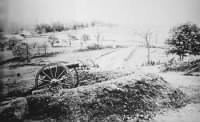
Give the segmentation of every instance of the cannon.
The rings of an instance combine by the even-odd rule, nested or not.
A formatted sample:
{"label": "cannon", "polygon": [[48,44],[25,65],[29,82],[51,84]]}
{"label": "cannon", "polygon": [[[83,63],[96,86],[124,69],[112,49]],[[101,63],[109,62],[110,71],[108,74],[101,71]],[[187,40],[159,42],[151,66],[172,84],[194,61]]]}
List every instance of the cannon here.
{"label": "cannon", "polygon": [[77,63],[70,63],[62,61],[63,62],[51,63],[46,65],[41,68],[37,73],[35,77],[35,87],[34,89],[48,88],[51,92],[56,92],[60,90],[61,89],[68,89],[77,87],[79,84],[79,75],[78,71],[81,70],[88,70],[92,67],[97,67],[99,66],[95,65],[94,61],[87,59],[85,62],[80,60],[79,59]]}

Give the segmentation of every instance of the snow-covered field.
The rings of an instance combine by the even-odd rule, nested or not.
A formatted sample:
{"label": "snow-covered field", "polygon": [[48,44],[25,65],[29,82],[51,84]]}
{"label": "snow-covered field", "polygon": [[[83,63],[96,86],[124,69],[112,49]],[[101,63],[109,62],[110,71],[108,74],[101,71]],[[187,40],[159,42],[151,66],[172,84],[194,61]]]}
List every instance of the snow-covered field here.
{"label": "snow-covered field", "polygon": [[[59,54],[52,57],[45,57],[38,59],[33,59],[32,62],[36,63],[40,61],[47,63],[57,62],[59,61],[76,62],[77,60],[81,60],[92,59],[95,63],[99,65],[99,70],[105,71],[106,70],[114,70],[112,71],[121,70],[126,70],[136,72],[146,72],[155,73],[160,75],[174,87],[180,88],[182,87],[190,89],[191,88],[196,87],[200,88],[200,76],[184,76],[182,72],[170,72],[164,73],[160,72],[161,64],[166,62],[174,57],[178,60],[178,56],[165,54],[165,49],[157,48],[151,48],[151,60],[155,62],[160,62],[160,65],[150,66],[144,66],[145,62],[147,62],[147,48],[139,46],[145,41],[141,39],[136,40],[136,39],[130,30],[123,30],[112,28],[94,28],[90,29],[80,30],[77,31],[61,32],[58,34],[67,34],[69,33],[75,36],[79,39],[81,34],[87,33],[91,37],[87,44],[88,45],[96,43],[95,38],[95,34],[99,33],[103,36],[104,40],[99,43],[105,46],[112,46],[114,44],[118,45],[123,46],[123,48],[107,48],[99,50],[96,50],[81,52],[76,51],[81,48],[86,48],[80,46],[80,40],[76,40],[72,41],[72,47],[56,48],[49,47],[48,50],[49,52],[60,51],[64,51],[64,53]],[[36,74],[40,67],[38,66],[36,67],[29,66],[25,67],[19,67],[15,69],[11,70],[7,67],[2,67],[1,72],[0,78],[1,82],[6,84],[13,83],[20,83],[21,87],[28,87],[33,86],[35,74]],[[200,119],[198,115],[200,114],[200,102],[194,104],[190,104],[183,108],[176,111],[168,111],[163,114],[156,116],[152,122],[157,122],[161,121],[168,122],[180,122],[184,120],[185,122],[190,121],[196,122]],[[29,43],[37,42],[42,44],[48,38],[28,38],[26,41]],[[193,56],[185,57],[184,62],[192,59],[200,59],[200,56],[191,57]],[[11,52],[5,52],[4,57],[8,58],[12,56]],[[17,77],[17,73],[21,73],[21,77]],[[8,88],[3,90],[5,92],[9,92]],[[194,93],[196,94],[200,93],[200,90],[198,90]],[[184,92],[189,92],[191,90],[187,90]],[[193,119],[187,119],[191,117]],[[185,94],[191,95],[190,93]],[[195,92],[193,90],[190,92]]]}

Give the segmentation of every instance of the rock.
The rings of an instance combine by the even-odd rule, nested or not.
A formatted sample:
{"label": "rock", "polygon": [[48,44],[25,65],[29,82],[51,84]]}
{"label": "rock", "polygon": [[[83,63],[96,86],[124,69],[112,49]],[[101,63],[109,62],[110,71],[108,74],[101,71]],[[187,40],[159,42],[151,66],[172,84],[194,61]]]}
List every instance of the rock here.
{"label": "rock", "polygon": [[17,98],[13,100],[10,101],[7,105],[1,106],[0,116],[0,120],[8,121],[10,120],[14,121],[15,119],[16,121],[19,120],[25,119],[24,118],[28,113],[28,104],[26,98],[20,97],[18,98]]}

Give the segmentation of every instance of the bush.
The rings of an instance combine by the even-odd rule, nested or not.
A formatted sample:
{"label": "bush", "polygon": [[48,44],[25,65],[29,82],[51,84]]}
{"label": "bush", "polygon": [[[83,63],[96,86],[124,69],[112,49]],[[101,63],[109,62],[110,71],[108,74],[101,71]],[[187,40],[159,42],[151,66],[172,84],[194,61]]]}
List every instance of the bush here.
{"label": "bush", "polygon": [[9,39],[8,44],[8,49],[11,49],[12,50],[17,43],[21,43],[22,40],[20,39],[15,38],[17,37],[13,37]]}
{"label": "bush", "polygon": [[19,44],[15,45],[12,51],[13,55],[19,57],[23,59],[26,59],[27,62],[31,61],[30,60],[31,53],[30,53],[28,44],[24,43],[17,43]]}
{"label": "bush", "polygon": [[95,44],[87,46],[87,49],[90,50],[97,50],[102,49],[104,48],[100,45],[98,44]]}

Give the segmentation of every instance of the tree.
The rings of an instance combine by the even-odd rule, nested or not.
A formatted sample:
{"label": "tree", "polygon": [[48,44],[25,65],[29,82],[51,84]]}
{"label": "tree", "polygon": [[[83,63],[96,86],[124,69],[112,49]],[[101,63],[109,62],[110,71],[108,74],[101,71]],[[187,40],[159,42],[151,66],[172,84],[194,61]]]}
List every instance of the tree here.
{"label": "tree", "polygon": [[145,40],[145,45],[147,49],[147,64],[150,64],[151,63],[150,58],[150,54],[151,40],[152,32],[150,31],[148,31],[144,33],[136,33]]}
{"label": "tree", "polygon": [[96,36],[97,44],[101,43],[100,42],[100,38],[101,36],[99,32],[98,32]]}
{"label": "tree", "polygon": [[47,50],[49,47],[48,43],[45,41],[44,44],[43,42],[41,46],[44,50],[44,54],[47,55]]}
{"label": "tree", "polygon": [[53,47],[55,43],[58,39],[54,34],[50,35],[48,38],[49,42],[51,45],[51,47]]}
{"label": "tree", "polygon": [[84,45],[85,43],[87,46],[87,41],[90,39],[89,36],[90,35],[84,34],[81,36],[80,45],[81,45],[81,49]]}
{"label": "tree", "polygon": [[174,53],[180,56],[180,60],[183,60],[184,56],[186,56],[186,54],[190,54],[195,55],[200,54],[200,29],[197,25],[189,23],[187,23],[175,27],[171,29],[170,34],[170,38],[167,39],[167,42],[170,46],[169,51],[168,49],[167,53]]}
{"label": "tree", "polygon": [[17,37],[13,37],[9,39],[8,44],[8,48],[12,50],[17,43],[21,43],[22,40],[20,39],[15,38]]}
{"label": "tree", "polygon": [[25,43],[19,43],[15,45],[12,51],[14,56],[16,56],[26,60],[28,64],[29,61],[30,63],[30,59],[31,53],[30,52],[29,45]]}

